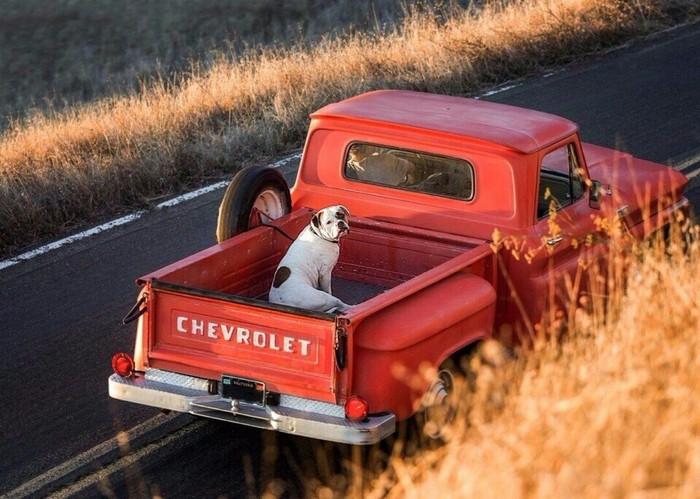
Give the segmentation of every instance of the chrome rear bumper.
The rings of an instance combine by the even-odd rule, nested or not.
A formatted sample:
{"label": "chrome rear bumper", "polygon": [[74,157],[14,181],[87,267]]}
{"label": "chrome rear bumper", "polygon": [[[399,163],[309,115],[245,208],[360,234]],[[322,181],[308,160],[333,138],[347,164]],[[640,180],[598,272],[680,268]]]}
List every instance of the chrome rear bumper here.
{"label": "chrome rear bumper", "polygon": [[122,378],[114,373],[109,379],[109,393],[112,398],[234,423],[324,440],[350,444],[373,444],[395,432],[396,420],[393,414],[372,415],[362,422],[354,422],[346,419],[342,406],[281,394],[279,406],[261,405],[223,398],[218,395],[209,395],[207,389],[207,380],[154,369],[147,369],[145,373],[132,378]]}

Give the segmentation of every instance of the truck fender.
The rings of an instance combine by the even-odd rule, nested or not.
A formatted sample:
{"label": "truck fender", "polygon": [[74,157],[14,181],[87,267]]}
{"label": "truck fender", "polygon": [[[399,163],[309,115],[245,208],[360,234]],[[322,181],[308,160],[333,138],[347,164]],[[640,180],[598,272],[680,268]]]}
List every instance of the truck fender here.
{"label": "truck fender", "polygon": [[[353,391],[366,399],[374,410],[394,412],[399,420],[412,416],[421,404],[423,396],[429,388],[430,380],[422,379],[420,374],[426,363],[437,368],[450,355],[477,341],[491,336],[494,320],[496,300],[495,290],[489,282],[479,276],[467,273],[457,273],[372,315],[356,326],[353,341]],[[412,383],[409,379],[420,379],[420,383]]]}

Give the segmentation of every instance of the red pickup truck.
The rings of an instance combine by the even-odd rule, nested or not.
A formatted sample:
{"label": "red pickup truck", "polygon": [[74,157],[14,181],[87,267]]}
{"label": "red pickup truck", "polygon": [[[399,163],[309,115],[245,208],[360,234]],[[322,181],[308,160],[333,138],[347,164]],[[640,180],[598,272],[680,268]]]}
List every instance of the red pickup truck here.
{"label": "red pickup truck", "polygon": [[[472,99],[403,91],[375,91],[328,105],[311,115],[311,123],[296,182],[291,193],[279,171],[269,168],[247,168],[236,174],[221,203],[217,232],[219,244],[137,279],[142,289],[128,319],[137,321],[135,355],[115,354],[108,392],[118,399],[257,427],[339,442],[362,444],[375,443],[395,431],[396,422],[422,412],[439,421],[449,416],[451,373],[440,366],[480,340],[507,330],[521,335],[542,319],[554,293],[585,259],[606,257],[604,238],[594,238],[601,225],[595,220],[616,217],[639,240],[666,226],[678,212],[688,212],[689,202],[682,194],[688,179],[673,169],[580,141],[577,125],[563,118],[535,111]],[[341,241],[340,257],[333,273],[333,294],[354,307],[342,313],[323,313],[269,303],[267,297],[277,265],[296,236],[308,224],[315,210],[337,203],[348,207],[350,231]],[[494,245],[494,233],[515,238],[526,259],[502,246]]]}

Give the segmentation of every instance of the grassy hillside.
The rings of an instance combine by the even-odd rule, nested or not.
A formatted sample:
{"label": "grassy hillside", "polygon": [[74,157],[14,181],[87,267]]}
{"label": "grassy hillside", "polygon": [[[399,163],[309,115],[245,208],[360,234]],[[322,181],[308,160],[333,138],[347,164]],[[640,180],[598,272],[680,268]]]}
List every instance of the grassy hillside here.
{"label": "grassy hillside", "polygon": [[407,10],[401,24],[376,35],[357,32],[287,49],[253,51],[239,57],[223,53],[215,59],[192,65],[188,72],[147,84],[136,93],[101,98],[90,104],[53,112],[37,113],[7,129],[0,139],[0,253],[6,254],[89,221],[152,203],[153,199],[233,173],[244,164],[263,161],[302,144],[309,113],[327,102],[371,89],[393,87],[462,94],[562,63],[694,15],[697,3],[607,0],[531,0],[524,2],[502,2],[463,9],[454,3],[447,14],[423,8]]}

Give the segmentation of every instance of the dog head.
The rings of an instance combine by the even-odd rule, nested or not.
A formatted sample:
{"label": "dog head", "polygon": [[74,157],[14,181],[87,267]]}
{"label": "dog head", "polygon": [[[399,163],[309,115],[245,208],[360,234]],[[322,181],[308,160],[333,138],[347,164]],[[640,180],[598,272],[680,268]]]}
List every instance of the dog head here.
{"label": "dog head", "polygon": [[320,210],[312,217],[311,226],[313,232],[323,239],[333,242],[338,242],[340,238],[348,233],[350,229],[347,218],[350,214],[347,208],[341,205],[335,205]]}

